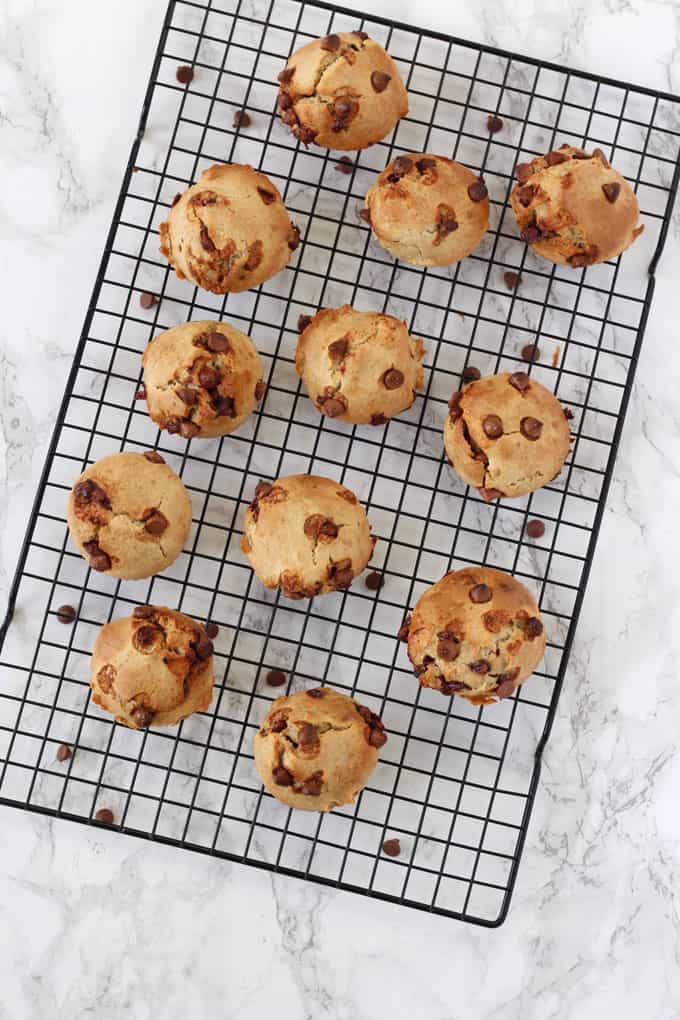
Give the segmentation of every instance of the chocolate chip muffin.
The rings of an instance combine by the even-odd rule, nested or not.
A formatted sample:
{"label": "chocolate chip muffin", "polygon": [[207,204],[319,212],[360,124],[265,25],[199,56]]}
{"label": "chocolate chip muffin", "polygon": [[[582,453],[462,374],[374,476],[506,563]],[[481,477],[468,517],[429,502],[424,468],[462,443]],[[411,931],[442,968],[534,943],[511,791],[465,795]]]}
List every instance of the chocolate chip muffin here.
{"label": "chocolate chip muffin", "polygon": [[250,338],[229,324],[211,321],[199,321],[177,326],[160,334],[149,343],[142,358],[148,413],[160,428],[187,438],[221,436],[235,431],[249,416],[266,390],[261,361]]}
{"label": "chocolate chip muffin", "polygon": [[141,579],[158,573],[174,562],[181,552],[190,530],[192,515],[191,500],[181,480],[156,451],[149,451],[145,454],[128,452],[109,455],[89,466],[76,481],[69,496],[67,516],[71,538],[92,569],[122,579]]}
{"label": "chocolate chip muffin", "polygon": [[205,290],[220,294],[243,291],[261,284],[286,266],[299,243],[299,230],[291,221],[277,189],[267,176],[247,165],[230,164],[214,166],[204,171],[198,182],[176,198],[165,222],[160,224],[160,249],[181,279],[187,279]]}
{"label": "chocolate chip muffin", "polygon": [[378,760],[378,749],[386,743],[387,736],[380,718],[368,709],[346,696],[325,687],[321,687],[279,698],[275,701],[254,738],[255,763],[265,788],[276,798],[291,807],[311,811],[328,811],[335,807],[353,803],[365,785]]}
{"label": "chocolate chip muffin", "polygon": [[522,583],[504,572],[487,567],[471,567],[450,572],[424,592],[399,635],[408,642],[408,655],[421,685],[433,688],[449,695],[457,694],[476,704],[483,704],[507,697],[530,676],[543,656],[545,645],[544,628],[535,599]]}
{"label": "chocolate chip muffin", "polygon": [[629,184],[608,162],[603,152],[597,148],[591,155],[566,143],[557,150],[516,167],[517,184],[511,193],[511,204],[522,237],[536,253],[553,262],[578,268],[612,259],[628,248],[644,228],[638,225],[639,208],[636,196]]}
{"label": "chocolate chip muffin", "polygon": [[383,425],[391,418],[410,407],[415,400],[416,390],[423,385],[422,357],[424,352],[422,341],[409,336],[405,323],[391,316],[375,312],[359,312],[347,305],[337,309],[324,309],[315,316],[299,337],[296,355],[296,370],[303,380],[309,396],[322,414],[357,424]]}
{"label": "chocolate chip muffin", "polygon": [[348,32],[330,35],[313,41],[295,51],[278,77],[280,84],[278,103],[281,118],[298,140],[308,145],[312,142],[323,147],[339,150],[360,150],[386,137],[393,129],[399,119],[408,113],[408,96],[397,67],[382,47],[363,32]]}
{"label": "chocolate chip muffin", "polygon": [[131,616],[114,620],[104,625],[99,632],[92,655],[90,684],[94,703],[114,714],[117,721],[131,728],[141,729],[151,726],[175,725],[194,712],[206,710],[211,702],[213,681],[213,647],[203,627],[184,614],[167,608],[146,605],[137,607]]}
{"label": "chocolate chip muffin", "polygon": [[570,434],[566,413],[555,396],[542,385],[521,371],[486,377],[472,382],[452,396],[444,429],[444,446],[451,465],[464,481],[478,489],[481,495],[488,500],[504,497],[519,497],[544,486],[559,474],[569,450]]}
{"label": "chocolate chip muffin", "polygon": [[482,179],[460,164],[446,158],[429,154],[411,154],[398,157],[389,164],[366,194],[364,215],[381,245],[397,259],[421,266],[446,265],[458,262],[478,246],[488,228],[489,218],[489,203],[487,189]]}
{"label": "chocolate chip muffin", "polygon": [[246,513],[241,546],[261,583],[269,588],[280,587],[285,596],[292,599],[311,598],[317,595],[349,587],[354,577],[361,573],[371,558],[376,539],[372,538],[366,513],[353,492],[339,483],[323,477],[304,475],[294,475],[258,485],[254,499]]}

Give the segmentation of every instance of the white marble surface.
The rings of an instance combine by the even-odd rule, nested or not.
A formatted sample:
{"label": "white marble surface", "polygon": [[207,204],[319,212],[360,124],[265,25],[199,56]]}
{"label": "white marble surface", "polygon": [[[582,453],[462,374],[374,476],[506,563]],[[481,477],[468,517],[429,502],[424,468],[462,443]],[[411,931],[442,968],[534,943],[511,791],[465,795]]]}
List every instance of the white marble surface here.
{"label": "white marble surface", "polygon": [[[677,326],[677,282],[680,271],[680,210],[676,209],[586,602],[557,716],[510,916],[504,927],[490,932],[185,853],[6,809],[0,811],[0,1019],[54,1017],[260,1018],[271,1012],[285,1018],[494,1018],[532,1020],[671,1018],[680,1016],[680,960],[679,665],[680,596],[674,567],[680,487]],[[117,4],[48,0],[5,0],[0,10],[0,257],[4,293],[0,359],[2,589],[6,591],[124,168],[165,5],[158,0],[124,0]],[[534,2],[371,0],[376,12],[663,89],[680,91],[680,9],[674,0],[601,0],[549,5]]]}

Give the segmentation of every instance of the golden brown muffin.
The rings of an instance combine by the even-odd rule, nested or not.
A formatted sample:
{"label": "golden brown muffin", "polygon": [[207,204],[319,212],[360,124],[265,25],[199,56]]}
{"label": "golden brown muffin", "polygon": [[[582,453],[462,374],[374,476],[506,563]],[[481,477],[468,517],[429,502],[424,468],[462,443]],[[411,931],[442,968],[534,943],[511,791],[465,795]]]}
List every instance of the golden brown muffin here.
{"label": "golden brown muffin", "polygon": [[476,704],[484,704],[507,696],[531,674],[543,656],[545,645],[544,628],[535,599],[523,584],[507,573],[487,567],[470,567],[450,572],[424,592],[399,634],[408,644],[408,655],[420,684],[450,695],[458,694]]}
{"label": "golden brown muffin", "polygon": [[338,150],[358,150],[382,139],[391,132],[399,119],[408,113],[408,96],[397,67],[382,47],[363,32],[350,32],[331,35],[312,41],[296,51],[278,77],[280,84],[278,106],[283,121],[301,142]]}
{"label": "golden brown muffin", "polygon": [[160,428],[187,438],[221,436],[232,432],[245,422],[266,390],[260,358],[250,338],[227,323],[211,321],[199,321],[177,326],[158,335],[149,343],[142,358],[147,406],[150,417]]}
{"label": "golden brown muffin", "polygon": [[255,764],[265,787],[274,797],[291,807],[311,811],[328,811],[335,807],[353,803],[365,785],[378,760],[378,749],[386,743],[387,737],[380,717],[350,698],[325,686],[279,698],[275,701],[254,738]]}
{"label": "golden brown muffin", "polygon": [[278,190],[266,175],[245,164],[214,165],[202,173],[198,182],[176,198],[165,222],[160,225],[160,249],[181,279],[187,279],[205,290],[220,294],[248,290],[270,278],[286,266],[299,243],[300,232],[289,217]]}
{"label": "golden brown muffin", "polygon": [[141,729],[149,726],[175,725],[194,712],[205,711],[211,703],[213,682],[213,647],[203,627],[184,614],[163,607],[138,606],[131,616],[114,620],[104,625],[99,632],[92,656],[90,685],[95,703],[115,715],[117,721],[131,728]]}
{"label": "golden brown muffin", "polygon": [[559,149],[534,159],[528,164],[519,164],[515,170],[518,181],[511,194],[512,207],[522,239],[529,243],[535,253],[553,262],[578,268],[612,259],[628,248],[644,228],[638,225],[639,208],[636,196],[629,184],[608,162],[601,150],[597,149],[590,155],[579,149],[565,144]]}
{"label": "golden brown muffin", "polygon": [[181,552],[190,530],[192,515],[191,500],[181,480],[154,450],[144,454],[128,452],[109,455],[89,466],[75,482],[69,497],[67,516],[72,540],[93,569],[121,579],[139,579],[157,574],[174,562]]}
{"label": "golden brown muffin", "polygon": [[323,477],[306,475],[295,475],[278,479],[272,483],[261,482],[246,513],[241,546],[261,583],[269,588],[281,587],[284,595],[290,599],[311,598],[317,595],[349,587],[354,577],[361,573],[371,558],[376,539],[372,538],[366,513],[353,492],[339,483]]}
{"label": "golden brown muffin", "polygon": [[559,474],[569,450],[570,436],[567,415],[555,396],[536,380],[520,372],[484,377],[471,383],[452,396],[444,429],[444,446],[452,467],[467,484],[476,487],[485,499],[490,500],[506,496],[512,498],[522,496],[547,484]]}
{"label": "golden brown muffin", "polygon": [[460,164],[446,158],[429,154],[411,154],[398,157],[389,164],[365,195],[365,216],[380,244],[397,259],[421,266],[446,265],[458,262],[478,246],[488,228],[489,218],[489,203],[487,189],[482,179]]}
{"label": "golden brown muffin", "polygon": [[299,336],[296,355],[296,370],[302,378],[309,396],[321,413],[341,420],[359,424],[381,425],[413,404],[418,389],[423,385],[422,359],[424,351],[421,340],[410,338],[404,321],[376,312],[360,312],[347,305],[337,309],[324,309],[315,316]]}

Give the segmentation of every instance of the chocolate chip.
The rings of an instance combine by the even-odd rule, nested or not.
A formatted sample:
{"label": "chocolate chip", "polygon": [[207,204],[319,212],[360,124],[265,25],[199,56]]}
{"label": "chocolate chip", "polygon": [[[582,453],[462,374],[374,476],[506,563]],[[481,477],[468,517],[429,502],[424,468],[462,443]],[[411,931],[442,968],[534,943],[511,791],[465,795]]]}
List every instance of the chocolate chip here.
{"label": "chocolate chip", "polygon": [[461,691],[471,689],[468,684],[458,681],[446,681],[442,679],[439,688],[441,692],[446,695],[452,695]]}
{"label": "chocolate chip", "polygon": [[139,728],[147,728],[152,723],[155,712],[144,706],[137,706],[131,713],[131,718]]}
{"label": "chocolate chip", "polygon": [[272,687],[279,687],[285,685],[286,681],[286,676],[283,671],[274,669],[268,672],[265,677],[265,682]]}
{"label": "chocolate chip", "polygon": [[480,675],[487,674],[490,670],[490,665],[488,661],[483,659],[476,660],[468,664],[468,668],[473,672]]}
{"label": "chocolate chip", "polygon": [[621,186],[619,182],[610,182],[602,185],[602,190],[608,202],[612,204],[616,201],[619,195]]}
{"label": "chocolate chip", "polygon": [[371,85],[376,93],[381,93],[385,90],[391,79],[391,76],[381,71],[373,71],[371,75]]}
{"label": "chocolate chip", "polygon": [[373,426],[379,426],[387,424],[388,418],[384,414],[380,413],[371,415],[370,424]]}
{"label": "chocolate chip", "polygon": [[371,730],[368,739],[368,743],[375,748],[380,748],[386,743],[388,738],[384,731],[376,728]]}
{"label": "chocolate chip", "polygon": [[212,332],[206,339],[206,345],[209,350],[214,353],[218,352],[222,353],[228,351],[230,347],[230,340],[224,335],[217,332]]}
{"label": "chocolate chip", "polygon": [[175,206],[180,200],[182,196],[182,194],[181,193],[177,193],[174,197],[171,203],[171,208]]}
{"label": "chocolate chip", "polygon": [[571,256],[568,259],[569,264],[575,268],[579,268],[587,266],[591,263],[591,258],[585,253],[576,253]]}
{"label": "chocolate chip", "polygon": [[186,439],[193,438],[200,433],[200,427],[190,420],[184,419],[179,424],[179,432],[182,437]]}
{"label": "chocolate chip", "polygon": [[218,636],[219,630],[218,625],[213,622],[207,622],[205,628],[206,633],[209,639],[213,639]]}
{"label": "chocolate chip", "polygon": [[450,420],[455,423],[458,419],[462,417],[463,413],[460,403],[463,394],[462,390],[454,393],[450,399],[448,406]]}
{"label": "chocolate chip", "polygon": [[411,159],[405,156],[400,156],[395,159],[392,164],[391,171],[399,177],[403,176],[410,172],[413,167],[413,163]]}
{"label": "chocolate chip", "polygon": [[255,499],[260,499],[268,495],[272,491],[273,487],[271,483],[261,480],[257,485],[255,491]]}
{"label": "chocolate chip", "polygon": [[490,414],[485,416],[482,422],[482,427],[486,436],[491,439],[498,439],[503,433],[503,425],[502,420],[498,415]]}
{"label": "chocolate chip", "polygon": [[308,723],[304,723],[298,730],[298,741],[302,746],[316,744],[319,738],[317,728],[312,724]]}
{"label": "chocolate chip", "polygon": [[143,455],[148,462],[159,464],[165,464],[165,460],[158,452],[154,450],[145,451]]}
{"label": "chocolate chip", "polygon": [[[339,96],[333,104],[333,111],[337,119],[341,122],[348,120],[354,111],[357,104],[348,96]],[[343,127],[342,122],[338,127]]]}
{"label": "chocolate chip", "polygon": [[438,634],[437,656],[445,662],[451,662],[456,660],[460,654],[461,644],[455,635],[449,633],[445,631]]}
{"label": "chocolate chip", "polygon": [[265,205],[269,205],[273,203],[276,199],[276,195],[264,188],[258,186],[257,191]]}
{"label": "chocolate chip", "polygon": [[234,112],[232,123],[233,129],[246,128],[251,125],[251,119],[249,114],[244,110],[238,110]]}
{"label": "chocolate chip", "polygon": [[468,187],[467,192],[471,200],[476,203],[484,200],[488,195],[488,191],[481,175],[477,180]]}
{"label": "chocolate chip", "polygon": [[212,401],[213,408],[218,416],[234,418],[236,415],[236,407],[234,397],[220,397]]}
{"label": "chocolate chip", "polygon": [[[281,91],[278,96],[278,103],[279,109],[285,112],[286,111],[291,109],[293,105],[293,101],[291,97],[288,93]],[[295,115],[290,118],[292,120]]]}
{"label": "chocolate chip", "polygon": [[322,537],[333,539],[338,537],[338,527],[331,519],[320,514],[314,514],[306,519],[303,526],[304,533],[309,539],[317,541]]}
{"label": "chocolate chip", "polygon": [[160,536],[167,530],[169,523],[166,517],[160,511],[154,511],[145,521],[144,530],[148,533],[154,536]]}
{"label": "chocolate chip", "polygon": [[310,697],[319,699],[325,697],[325,692],[323,688],[316,688],[305,691],[306,695]]}
{"label": "chocolate chip", "polygon": [[282,732],[287,726],[287,716],[281,713],[279,713],[270,719],[269,728],[270,731],[276,733]]}
{"label": "chocolate chip", "polygon": [[336,417],[344,413],[346,409],[346,405],[344,401],[336,398],[331,397],[329,398],[323,398],[321,402],[323,411],[326,415],[332,418]]}
{"label": "chocolate chip", "polygon": [[372,591],[377,591],[381,589],[385,582],[384,576],[377,571],[372,571],[365,577],[365,584],[368,589]]}
{"label": "chocolate chip", "polygon": [[364,31],[358,31],[353,34],[355,34],[363,41],[367,40],[369,37],[368,33]]}
{"label": "chocolate chip", "polygon": [[296,225],[292,225],[291,232],[288,238],[288,246],[291,251],[295,251],[298,247],[300,242],[300,230]]}
{"label": "chocolate chip", "polygon": [[353,169],[353,164],[351,159],[347,156],[343,156],[335,166],[335,169],[340,172],[347,175],[351,174]]}
{"label": "chocolate chip", "polygon": [[83,547],[88,555],[91,568],[97,571],[102,572],[109,570],[112,564],[110,558],[107,553],[100,548],[96,540],[85,542]]}
{"label": "chocolate chip", "polygon": [[521,163],[516,165],[515,170],[515,177],[520,184],[524,184],[534,174],[534,169],[531,164]]}
{"label": "chocolate chip", "polygon": [[214,649],[212,642],[210,641],[208,637],[202,634],[194,646],[197,657],[201,661],[205,661],[213,655]]}
{"label": "chocolate chip", "polygon": [[525,243],[532,244],[540,239],[540,230],[534,223],[530,223],[521,230],[520,237]]}
{"label": "chocolate chip", "polygon": [[527,184],[517,189],[515,193],[520,204],[525,208],[529,206],[535,195],[535,189],[533,185]]}
{"label": "chocolate chip", "polygon": [[503,121],[499,116],[495,115],[489,115],[487,118],[487,130],[491,133],[496,133],[503,129],[504,124]]}
{"label": "chocolate chip", "polygon": [[404,383],[404,376],[402,372],[393,368],[384,373],[382,377],[382,382],[386,389],[391,390],[397,389]]}
{"label": "chocolate chip", "polygon": [[524,629],[525,636],[531,641],[543,633],[543,625],[540,619],[536,617],[531,617],[526,622]]}
{"label": "chocolate chip", "polygon": [[545,524],[540,520],[534,519],[529,521],[526,526],[526,532],[529,537],[533,539],[541,538],[545,532]]}
{"label": "chocolate chip", "polygon": [[430,157],[425,157],[416,161],[416,168],[421,174],[426,172],[427,170],[432,169],[436,167],[436,160]]}
{"label": "chocolate chip", "polygon": [[442,203],[437,210],[436,234],[435,243],[438,244],[443,239],[458,229],[459,225],[451,208]]}
{"label": "chocolate chip", "polygon": [[549,167],[563,163],[569,158],[564,152],[552,151],[545,156],[545,162]]}
{"label": "chocolate chip", "polygon": [[521,393],[526,392],[530,387],[530,380],[528,374],[521,372],[515,372],[510,375],[508,382],[517,390]]}
{"label": "chocolate chip", "polygon": [[332,361],[342,361],[346,355],[349,349],[349,341],[347,337],[343,337],[330,343],[328,347],[328,354]]}
{"label": "chocolate chip", "polygon": [[193,80],[194,74],[193,68],[191,66],[183,65],[177,68],[176,75],[177,80],[182,84],[188,84]]}
{"label": "chocolate chip", "polygon": [[363,220],[370,226],[371,224],[371,216],[369,208],[363,208],[358,211],[359,217]]}
{"label": "chocolate chip", "polygon": [[303,795],[310,796],[319,796],[322,791],[322,783],[323,785],[322,773],[318,772],[301,783],[300,791]]}
{"label": "chocolate chip", "polygon": [[73,622],[76,618],[76,610],[72,605],[64,604],[58,608],[56,613],[58,621],[63,624],[67,625]]}
{"label": "chocolate chip", "polygon": [[298,319],[297,327],[299,332],[303,331],[308,327],[312,320],[312,317],[308,315],[303,315],[301,314]]}
{"label": "chocolate chip", "polygon": [[264,395],[267,389],[267,385],[263,380],[259,380],[256,384],[254,394],[255,392],[255,400],[260,401]]}
{"label": "chocolate chip", "polygon": [[543,424],[540,420],[530,416],[528,416],[521,419],[520,424],[520,430],[523,436],[529,440],[534,441],[538,440],[542,432]]}
{"label": "chocolate chip", "polygon": [[524,361],[528,363],[532,363],[538,361],[540,357],[540,350],[538,346],[534,344],[527,344],[522,349],[521,356]]}
{"label": "chocolate chip", "polygon": [[135,393],[134,398],[136,400],[147,400],[147,393],[146,388],[144,384],[142,384]]}
{"label": "chocolate chip", "polygon": [[511,291],[516,289],[522,280],[521,275],[512,271],[505,271],[503,277],[506,287]]}
{"label": "chocolate chip", "polygon": [[210,236],[206,225],[202,223],[200,230],[200,239],[203,249],[211,253],[216,250],[216,247]]}
{"label": "chocolate chip", "polygon": [[603,151],[599,148],[595,148],[592,153],[592,157],[600,160],[604,167],[608,169],[610,168],[610,164],[605,155]]}
{"label": "chocolate chip", "polygon": [[336,589],[341,589],[349,587],[354,577],[351,561],[350,559],[344,559],[333,565],[331,569],[331,575]]}
{"label": "chocolate chip", "polygon": [[320,40],[320,48],[328,52],[334,52],[340,48],[341,40],[337,34],[332,34],[325,37]]}
{"label": "chocolate chip", "polygon": [[200,368],[198,375],[198,379],[201,386],[208,390],[216,388],[220,381],[220,374],[214,369],[207,365],[205,365]]}
{"label": "chocolate chip", "polygon": [[401,851],[400,841],[396,838],[390,838],[392,839],[387,839],[383,842],[382,847],[383,852],[388,856],[395,857],[399,856]]}
{"label": "chocolate chip", "polygon": [[409,636],[409,632],[411,621],[411,614],[408,614],[399,630],[398,635],[398,639],[402,642],[407,643]]}
{"label": "chocolate chip", "polygon": [[155,610],[153,606],[145,605],[140,605],[135,607],[132,615],[134,619],[148,619],[154,617]]}
{"label": "chocolate chip", "polygon": [[143,625],[136,630],[133,635],[133,645],[139,650],[143,650],[153,646],[157,636],[160,632],[156,626],[152,625]]}
{"label": "chocolate chip", "polygon": [[71,748],[66,744],[62,743],[57,749],[56,754],[56,759],[60,762],[66,761],[71,757],[72,753]]}
{"label": "chocolate chip", "polygon": [[95,819],[103,823],[108,824],[112,824],[114,821],[114,817],[113,813],[110,809],[106,808],[100,808],[95,814]]}
{"label": "chocolate chip", "polygon": [[494,692],[497,697],[502,700],[510,696],[516,687],[512,680],[505,680],[500,682],[499,682]]}
{"label": "chocolate chip", "polygon": [[481,487],[478,492],[486,502],[490,502],[504,496],[504,492],[492,487]]}
{"label": "chocolate chip", "polygon": [[291,80],[294,74],[295,68],[286,67],[278,74],[277,79],[282,85],[288,84]]}
{"label": "chocolate chip", "polygon": [[571,409],[567,408],[563,408],[563,412],[566,419],[571,421],[574,417],[574,413]]}
{"label": "chocolate chip", "polygon": [[140,295],[139,302],[143,309],[149,309],[157,304],[157,300],[156,296],[148,292],[144,292]]}
{"label": "chocolate chip", "polygon": [[468,594],[471,601],[476,604],[481,604],[491,601],[493,594],[491,589],[486,583],[480,583],[471,587]]}
{"label": "chocolate chip", "polygon": [[176,391],[178,397],[186,406],[193,406],[196,402],[198,396],[195,390],[188,387],[179,387]]}
{"label": "chocolate chip", "polygon": [[291,773],[282,766],[278,766],[273,769],[272,775],[276,785],[287,787],[292,786],[294,781]]}

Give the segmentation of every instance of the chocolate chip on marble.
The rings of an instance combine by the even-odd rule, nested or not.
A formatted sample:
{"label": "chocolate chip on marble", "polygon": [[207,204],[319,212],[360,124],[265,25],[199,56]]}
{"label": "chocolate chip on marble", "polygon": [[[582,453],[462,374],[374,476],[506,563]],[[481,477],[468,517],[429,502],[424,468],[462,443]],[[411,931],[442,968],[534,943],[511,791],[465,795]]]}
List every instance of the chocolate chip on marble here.
{"label": "chocolate chip on marble", "polygon": [[177,80],[182,84],[188,84],[193,80],[194,74],[193,68],[191,66],[183,65],[177,68],[176,75]]}
{"label": "chocolate chip on marble", "polygon": [[386,389],[391,390],[397,389],[404,383],[404,376],[402,372],[393,368],[385,372],[382,377],[382,382]]}
{"label": "chocolate chip on marble", "polygon": [[96,820],[106,824],[112,824],[114,821],[114,817],[113,813],[110,809],[106,808],[98,809],[94,816]]}
{"label": "chocolate chip on marble", "polygon": [[479,369],[473,366],[467,365],[462,372],[462,381],[467,384],[474,381],[478,381],[481,377],[481,373]]}
{"label": "chocolate chip on marble", "polygon": [[574,412],[569,408],[563,408],[563,411],[565,419],[569,420],[573,420],[574,416]]}
{"label": "chocolate chip on marble", "polygon": [[71,604],[64,604],[57,609],[56,614],[59,622],[66,625],[71,624],[76,618],[76,610]]}
{"label": "chocolate chip on marble", "polygon": [[508,380],[509,384],[521,393],[526,392],[530,387],[530,380],[528,374],[521,372],[516,372],[511,374]]}
{"label": "chocolate chip on marble", "polygon": [[56,757],[57,761],[62,762],[67,760],[72,756],[72,751],[70,747],[66,744],[62,742],[57,749],[56,753]]}
{"label": "chocolate chip on marble", "polygon": [[139,302],[141,307],[148,310],[157,304],[157,300],[156,296],[149,292],[144,292],[140,295]]}
{"label": "chocolate chip on marble", "polygon": [[542,432],[543,424],[540,420],[530,416],[526,416],[520,420],[520,430],[522,435],[527,439],[531,441],[535,441],[539,439]]}
{"label": "chocolate chip on marble", "polygon": [[392,77],[384,72],[377,71],[377,70],[372,72],[370,80],[373,88],[376,93],[382,93],[387,87]]}
{"label": "chocolate chip on marble", "polygon": [[535,344],[527,344],[522,349],[521,354],[522,360],[528,363],[533,363],[539,360],[540,356],[540,348]]}
{"label": "chocolate chip on marble", "polygon": [[482,604],[491,601],[493,595],[492,590],[486,583],[480,583],[471,587],[468,594],[471,601],[475,604]]}
{"label": "chocolate chip on marble", "polygon": [[368,589],[372,591],[377,591],[381,589],[385,582],[384,575],[377,571],[372,571],[365,577],[365,584]]}
{"label": "chocolate chip on marble", "polygon": [[243,128],[248,128],[251,124],[251,116],[244,110],[236,110],[233,116],[232,125],[234,129]]}
{"label": "chocolate chip on marble", "polygon": [[277,669],[268,671],[265,677],[265,681],[268,686],[275,687],[279,687],[285,685],[286,681],[286,676],[284,672]]}
{"label": "chocolate chip on marble", "polygon": [[468,186],[467,191],[469,197],[473,202],[477,203],[484,200],[488,195],[488,190],[485,184],[482,175],[474,182]]}
{"label": "chocolate chip on marble", "polygon": [[209,639],[213,639],[216,638],[219,632],[219,628],[217,624],[211,621],[206,623],[205,628],[206,633]]}
{"label": "chocolate chip on marble", "polygon": [[509,291],[517,289],[522,280],[521,274],[511,271],[506,271],[503,275],[504,282]]}
{"label": "chocolate chip on marble", "polygon": [[395,838],[387,839],[383,842],[382,847],[383,852],[388,856],[395,857],[399,856],[401,852],[401,848],[399,839]]}
{"label": "chocolate chip on marble", "polygon": [[338,50],[341,44],[341,40],[337,34],[332,34],[320,39],[320,48],[328,52],[334,52]]}
{"label": "chocolate chip on marble", "polygon": [[541,538],[545,532],[545,525],[541,520],[533,519],[527,522],[526,532],[529,537],[533,539]]}
{"label": "chocolate chip on marble", "polygon": [[496,439],[503,435],[503,423],[501,418],[498,415],[490,414],[485,416],[482,422],[482,428],[486,436],[490,439]]}
{"label": "chocolate chip on marble", "polygon": [[493,134],[498,132],[503,129],[504,124],[503,120],[497,115],[489,115],[486,122],[488,131]]}
{"label": "chocolate chip on marble", "polygon": [[616,201],[619,195],[621,187],[620,182],[611,182],[602,185],[602,190],[608,202],[612,204]]}
{"label": "chocolate chip on marble", "polygon": [[335,168],[337,171],[347,175],[351,174],[353,169],[353,164],[351,159],[347,156],[343,156],[335,166]]}

